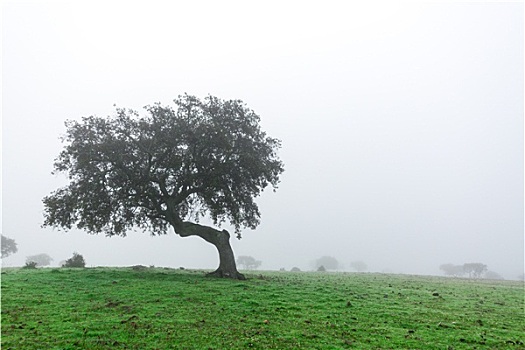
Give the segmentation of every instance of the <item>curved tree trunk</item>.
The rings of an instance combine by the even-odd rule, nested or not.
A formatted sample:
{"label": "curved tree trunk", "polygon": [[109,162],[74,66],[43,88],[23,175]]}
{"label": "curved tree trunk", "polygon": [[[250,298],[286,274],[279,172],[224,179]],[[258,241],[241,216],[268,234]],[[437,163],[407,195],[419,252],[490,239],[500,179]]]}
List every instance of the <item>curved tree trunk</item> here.
{"label": "curved tree trunk", "polygon": [[209,273],[208,276],[213,276],[217,277],[244,280],[245,276],[237,271],[234,254],[230,244],[230,234],[225,230],[220,231],[210,227],[188,222],[180,221],[172,224],[176,233],[182,237],[195,236],[199,236],[216,247],[218,251],[220,263],[218,268],[213,272]]}

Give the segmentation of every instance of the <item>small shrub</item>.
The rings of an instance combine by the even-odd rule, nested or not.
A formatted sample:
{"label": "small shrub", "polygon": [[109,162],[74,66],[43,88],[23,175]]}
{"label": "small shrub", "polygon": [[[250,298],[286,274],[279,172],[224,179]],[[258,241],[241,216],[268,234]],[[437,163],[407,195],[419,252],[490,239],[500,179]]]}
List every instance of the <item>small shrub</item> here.
{"label": "small shrub", "polygon": [[23,268],[28,269],[36,269],[37,267],[37,262],[31,261],[27,261],[23,267]]}
{"label": "small shrub", "polygon": [[66,260],[62,267],[79,268],[84,268],[85,266],[85,261],[82,255],[78,254],[79,253],[74,252],[72,257]]}

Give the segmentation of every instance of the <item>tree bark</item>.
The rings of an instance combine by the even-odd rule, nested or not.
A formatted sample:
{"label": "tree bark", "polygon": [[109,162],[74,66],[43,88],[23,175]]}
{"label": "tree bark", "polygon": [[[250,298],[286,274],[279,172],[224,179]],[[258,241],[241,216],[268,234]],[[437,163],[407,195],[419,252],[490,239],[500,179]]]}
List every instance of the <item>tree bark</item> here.
{"label": "tree bark", "polygon": [[230,234],[225,230],[220,231],[210,227],[188,222],[179,221],[172,223],[172,225],[176,233],[181,237],[198,236],[212,244],[217,248],[219,255],[219,267],[214,271],[208,274],[208,276],[244,280],[246,279],[244,275],[238,272],[237,269],[234,254],[230,244]]}

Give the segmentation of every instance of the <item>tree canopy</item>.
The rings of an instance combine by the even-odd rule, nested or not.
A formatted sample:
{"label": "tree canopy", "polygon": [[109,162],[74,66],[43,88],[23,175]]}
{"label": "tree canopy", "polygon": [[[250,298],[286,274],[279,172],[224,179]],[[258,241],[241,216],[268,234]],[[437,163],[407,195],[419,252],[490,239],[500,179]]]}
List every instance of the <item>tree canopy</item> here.
{"label": "tree canopy", "polygon": [[237,259],[237,264],[242,266],[247,270],[254,270],[258,268],[262,263],[260,260],[257,260],[251,256],[239,256]]}
{"label": "tree canopy", "polygon": [[445,275],[458,277],[464,275],[465,273],[463,266],[464,265],[456,265],[448,263],[440,265],[440,269],[445,273]]}
{"label": "tree canopy", "polygon": [[61,266],[62,267],[77,268],[81,268],[85,267],[85,261],[84,257],[80,254],[76,252],[74,252],[72,257],[66,260]]}
{"label": "tree canopy", "polygon": [[487,271],[487,265],[480,263],[465,263],[463,266],[464,271],[469,274],[469,278],[481,278],[483,274]]}
{"label": "tree canopy", "polygon": [[142,116],[134,110],[118,108],[114,117],[104,118],[92,116],[66,122],[65,146],[54,163],[54,173],[65,172],[69,177],[69,185],[44,198],[45,216],[44,226],[69,229],[76,227],[93,234],[119,235],[124,236],[129,229],[137,227],[154,235],[166,234],[169,227],[173,227],[176,233],[182,236],[196,235],[217,246],[219,236],[230,237],[226,230],[220,231],[198,224],[200,218],[208,215],[217,227],[227,221],[234,227],[239,239],[243,228],[256,228],[260,221],[260,212],[254,200],[269,185],[276,189],[284,166],[277,154],[280,144],[279,140],[268,136],[260,129],[260,117],[240,100],[224,100],[211,96],[202,99],[185,94],[174,100],[175,107],[156,104],[144,107],[148,114]]}
{"label": "tree canopy", "polygon": [[36,266],[48,266],[53,260],[49,255],[45,253],[29,256],[27,256],[26,260],[26,264],[31,262],[36,263]]}
{"label": "tree canopy", "polygon": [[365,262],[361,261],[352,261],[349,266],[358,272],[363,272],[367,270],[368,268],[367,264]]}
{"label": "tree canopy", "polygon": [[12,254],[16,253],[18,251],[17,244],[14,239],[9,238],[3,235],[0,235],[1,237],[1,257],[3,258],[7,257]]}
{"label": "tree canopy", "polygon": [[315,262],[315,266],[317,269],[321,267],[321,265],[324,269],[329,270],[334,270],[338,269],[339,265],[339,261],[335,258],[330,256],[322,256],[322,257],[316,260]]}
{"label": "tree canopy", "polygon": [[481,278],[486,271],[487,273],[487,265],[480,263],[466,263],[462,265],[446,264],[441,265],[440,268],[446,275],[458,277],[467,274],[469,275],[469,278]]}

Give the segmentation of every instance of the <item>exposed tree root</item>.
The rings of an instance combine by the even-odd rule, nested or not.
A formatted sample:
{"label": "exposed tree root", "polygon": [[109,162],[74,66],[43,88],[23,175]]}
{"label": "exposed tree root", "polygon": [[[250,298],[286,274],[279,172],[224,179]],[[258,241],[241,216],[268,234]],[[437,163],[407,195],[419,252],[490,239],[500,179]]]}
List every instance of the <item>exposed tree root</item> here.
{"label": "exposed tree root", "polygon": [[246,277],[242,274],[237,271],[233,272],[234,273],[226,272],[222,271],[221,269],[214,270],[216,271],[211,272],[206,275],[208,277],[227,278],[235,279],[240,280],[246,280]]}

